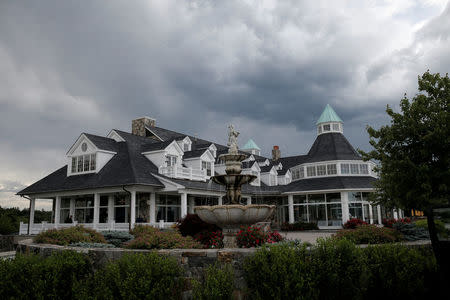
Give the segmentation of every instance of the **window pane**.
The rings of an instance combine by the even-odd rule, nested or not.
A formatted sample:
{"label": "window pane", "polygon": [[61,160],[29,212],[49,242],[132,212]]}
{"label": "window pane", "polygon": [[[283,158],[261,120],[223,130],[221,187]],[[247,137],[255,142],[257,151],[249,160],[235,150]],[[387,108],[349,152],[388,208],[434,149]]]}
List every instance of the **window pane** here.
{"label": "window pane", "polygon": [[363,204],[364,214],[364,218],[363,220],[368,223],[370,222],[369,207],[369,205],[367,204]]}
{"label": "window pane", "polygon": [[90,159],[91,159],[90,166],[90,170],[93,171],[96,169],[96,154],[91,154]]}
{"label": "window pane", "polygon": [[318,165],[317,168],[317,175],[320,176],[326,175],[326,166],[324,165]]}
{"label": "window pane", "polygon": [[337,171],[336,164],[328,164],[327,167],[327,173],[328,175],[332,175],[337,174]]}
{"label": "window pane", "polygon": [[294,221],[297,222],[301,221],[302,222],[307,222],[308,220],[308,216],[307,206],[305,205],[296,205],[298,206],[294,206]]}
{"label": "window pane", "polygon": [[330,226],[341,226],[342,224],[342,213],[341,204],[327,204],[327,208],[328,224]]}
{"label": "window pane", "polygon": [[299,170],[299,178],[304,178],[304,167],[301,167]]}
{"label": "window pane", "polygon": [[114,198],[114,205],[117,206],[122,206],[126,205],[129,206],[130,204],[130,200],[128,195],[115,195]]}
{"label": "window pane", "polygon": [[72,164],[71,169],[72,173],[78,172],[77,171],[77,157],[72,157]]}
{"label": "window pane", "polygon": [[70,198],[62,198],[61,201],[61,208],[70,208]]}
{"label": "window pane", "polygon": [[378,207],[376,206],[372,206],[372,212],[374,224],[377,224],[381,222],[379,222],[378,213]]}
{"label": "window pane", "polygon": [[84,171],[89,171],[90,169],[90,155],[84,155]]}
{"label": "window pane", "polygon": [[349,174],[349,164],[341,164],[341,173],[344,174]]}
{"label": "window pane", "polygon": [[359,165],[360,169],[360,173],[363,174],[368,174],[368,165],[366,164],[361,164]]}
{"label": "window pane", "polygon": [[363,219],[362,214],[362,204],[360,203],[349,203],[349,217],[352,218],[357,218],[362,220]]}
{"label": "window pane", "polygon": [[328,124],[323,126],[324,131],[330,131],[330,125]]}
{"label": "window pane", "polygon": [[325,195],[323,194],[308,194],[308,203],[324,203],[325,201]]}
{"label": "window pane", "polygon": [[100,207],[107,207],[109,202],[109,197],[107,196],[100,196]]}
{"label": "window pane", "polygon": [[100,207],[99,216],[99,222],[102,223],[108,223],[108,208],[102,207],[101,209]]}
{"label": "window pane", "polygon": [[307,175],[308,177],[315,176],[316,176],[316,171],[315,166],[308,166],[307,169]]}
{"label": "window pane", "polygon": [[306,203],[306,195],[294,195],[293,198],[293,203],[295,204]]}
{"label": "window pane", "polygon": [[310,222],[313,222],[318,224],[318,226],[326,226],[327,224],[326,218],[325,205],[323,204],[319,204],[321,205],[308,205],[309,216]]}
{"label": "window pane", "polygon": [[75,207],[86,207],[86,200],[83,198],[79,198],[75,200]]}
{"label": "window pane", "polygon": [[78,172],[83,172],[83,156],[79,156],[77,159],[78,165]]}
{"label": "window pane", "polygon": [[333,130],[335,131],[339,131],[340,130],[339,126],[340,125],[336,123],[334,124],[333,125]]}
{"label": "window pane", "polygon": [[362,192],[361,199],[363,201],[368,201],[369,199],[369,197],[370,193],[366,192]]}
{"label": "window pane", "polygon": [[327,203],[334,202],[339,202],[341,201],[341,197],[340,193],[327,193],[326,196],[326,201]]}
{"label": "window pane", "polygon": [[359,174],[359,171],[358,164],[351,164],[351,174]]}
{"label": "window pane", "polygon": [[61,209],[60,212],[60,223],[70,223],[72,222],[69,222],[69,218],[70,210],[68,209]]}
{"label": "window pane", "polygon": [[362,201],[361,197],[361,193],[359,192],[348,192],[348,196],[349,202],[355,202],[359,201],[358,202]]}

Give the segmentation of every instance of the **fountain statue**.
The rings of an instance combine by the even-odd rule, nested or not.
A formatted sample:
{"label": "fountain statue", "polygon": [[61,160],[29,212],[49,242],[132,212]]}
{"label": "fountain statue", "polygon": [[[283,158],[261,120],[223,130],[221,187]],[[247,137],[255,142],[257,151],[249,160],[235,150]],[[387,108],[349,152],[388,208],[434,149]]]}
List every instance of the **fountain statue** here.
{"label": "fountain statue", "polygon": [[208,223],[215,224],[222,228],[224,236],[224,248],[236,248],[236,234],[240,229],[241,226],[247,226],[264,221],[270,217],[275,209],[275,205],[267,205],[263,204],[259,205],[241,205],[241,186],[247,183],[251,183],[258,176],[246,174],[241,174],[242,168],[242,162],[248,155],[238,152],[237,139],[239,132],[235,131],[233,125],[229,125],[228,145],[229,147],[228,153],[220,155],[219,159],[225,162],[225,170],[226,174],[213,176],[212,177],[213,182],[226,186],[226,194],[223,199],[226,205],[204,206],[195,207],[195,213],[204,221]]}

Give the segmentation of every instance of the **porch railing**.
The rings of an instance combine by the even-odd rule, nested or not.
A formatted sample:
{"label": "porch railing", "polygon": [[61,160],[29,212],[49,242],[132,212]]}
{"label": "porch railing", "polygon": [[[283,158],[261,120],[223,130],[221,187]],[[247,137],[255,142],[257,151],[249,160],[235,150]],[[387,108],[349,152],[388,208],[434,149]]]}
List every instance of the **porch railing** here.
{"label": "porch railing", "polygon": [[179,178],[193,180],[197,180],[206,181],[207,177],[206,170],[189,168],[181,166],[161,166],[159,169],[159,173],[168,177],[175,178]]}

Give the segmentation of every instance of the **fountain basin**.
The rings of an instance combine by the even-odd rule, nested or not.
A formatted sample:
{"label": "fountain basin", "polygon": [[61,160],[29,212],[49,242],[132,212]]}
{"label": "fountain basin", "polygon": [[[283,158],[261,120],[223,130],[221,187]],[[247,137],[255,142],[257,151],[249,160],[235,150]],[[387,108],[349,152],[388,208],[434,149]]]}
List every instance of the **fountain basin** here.
{"label": "fountain basin", "polygon": [[238,205],[233,205],[200,206],[194,208],[196,214],[204,221],[211,224],[215,224],[224,229],[239,229],[240,226],[250,225],[264,221],[271,216],[275,208],[274,205],[259,204],[251,205]]}

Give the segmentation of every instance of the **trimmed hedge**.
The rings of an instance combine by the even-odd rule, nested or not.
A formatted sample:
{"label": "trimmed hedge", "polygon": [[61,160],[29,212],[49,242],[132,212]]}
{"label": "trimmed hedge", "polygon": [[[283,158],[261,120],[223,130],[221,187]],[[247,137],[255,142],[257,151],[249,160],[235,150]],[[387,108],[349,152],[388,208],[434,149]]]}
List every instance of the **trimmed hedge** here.
{"label": "trimmed hedge", "polygon": [[339,239],[346,239],[356,244],[380,244],[397,242],[403,239],[402,235],[397,231],[391,228],[383,227],[378,227],[374,225],[362,225],[357,227],[354,229],[343,229],[338,231],[332,238]]}
{"label": "trimmed hedge", "polygon": [[80,225],[63,229],[53,229],[42,232],[37,235],[34,239],[35,243],[40,243],[62,245],[67,245],[81,242],[88,243],[106,243],[106,241],[102,234],[92,229],[86,228]]}
{"label": "trimmed hedge", "polygon": [[17,255],[13,260],[0,260],[0,294],[2,299],[72,299],[73,295],[72,290],[77,281],[85,279],[92,275],[92,267],[86,255],[70,251],[63,251],[65,252],[56,253],[46,258],[36,255]]}
{"label": "trimmed hedge", "polygon": [[107,264],[104,268],[97,271],[94,275],[87,279],[77,283],[74,289],[74,299],[127,299],[131,300],[146,299],[181,299],[181,294],[183,281],[182,277],[183,273],[175,258],[162,256],[155,253],[149,253],[147,254],[126,254],[121,259]]}
{"label": "trimmed hedge", "polygon": [[437,266],[433,255],[430,249],[414,249],[399,245],[380,245],[361,248],[347,240],[326,239],[320,241],[308,251],[305,246],[301,247],[291,247],[285,244],[267,246],[262,248],[252,257],[247,258],[244,264],[245,275],[251,294],[257,299],[396,299],[422,299],[432,291],[437,277]]}

